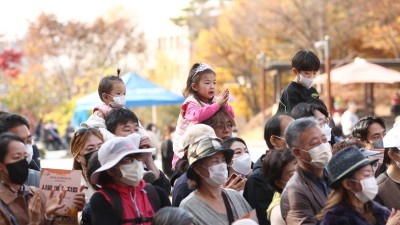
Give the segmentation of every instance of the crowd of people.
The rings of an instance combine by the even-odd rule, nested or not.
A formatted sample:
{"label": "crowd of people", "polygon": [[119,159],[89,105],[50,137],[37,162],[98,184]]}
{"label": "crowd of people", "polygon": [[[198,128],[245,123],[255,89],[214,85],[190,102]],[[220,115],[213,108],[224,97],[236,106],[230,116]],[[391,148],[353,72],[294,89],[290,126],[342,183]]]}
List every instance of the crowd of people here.
{"label": "crowd of people", "polygon": [[[185,101],[177,118],[176,128],[168,126],[162,141],[158,142],[154,137],[156,130],[152,123],[145,130],[136,114],[125,106],[126,87],[119,74],[106,76],[99,83],[98,92],[103,104],[95,107],[89,119],[73,132],[70,128],[70,151],[73,158],[71,169],[82,171],[82,186],[73,197],[73,201],[80,214],[79,223],[85,225],[149,224],[160,225],[194,225],[259,224],[263,225],[330,224],[357,224],[391,225],[400,224],[400,203],[397,199],[400,195],[400,125],[396,124],[386,134],[386,124],[382,118],[372,115],[358,119],[355,105],[349,102],[349,110],[344,116],[348,122],[342,136],[335,135],[332,129],[335,125],[317,91],[312,84],[320,66],[320,61],[313,52],[304,50],[296,53],[292,61],[294,79],[283,91],[276,114],[267,120],[264,127],[265,152],[256,162],[252,162],[246,140],[234,135],[235,121],[234,109],[228,103],[229,93],[227,89],[218,94],[216,86],[216,72],[206,63],[195,63],[190,70],[184,91]],[[0,224],[15,225],[54,224],[58,217],[56,211],[64,206],[65,190],[57,191],[53,190],[47,198],[39,188],[40,162],[35,161],[36,147],[31,134],[29,121],[20,114],[3,112],[0,117]],[[153,156],[157,146],[161,147],[162,169],[157,167]]]}

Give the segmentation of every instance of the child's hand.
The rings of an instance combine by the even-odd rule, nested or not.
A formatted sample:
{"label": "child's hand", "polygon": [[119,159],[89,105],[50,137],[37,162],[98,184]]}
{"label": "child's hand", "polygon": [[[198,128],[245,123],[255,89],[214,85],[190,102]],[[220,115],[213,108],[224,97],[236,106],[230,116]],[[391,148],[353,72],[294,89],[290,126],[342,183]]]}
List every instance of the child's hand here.
{"label": "child's hand", "polygon": [[95,115],[100,117],[104,119],[105,117],[103,113],[99,110],[96,110],[94,113]]}
{"label": "child's hand", "polygon": [[143,136],[145,137],[141,137],[140,141],[139,148],[143,149],[144,148],[151,148],[153,147],[151,142],[148,136]]}
{"label": "child's hand", "polygon": [[220,108],[224,107],[227,103],[229,98],[229,90],[227,89],[226,88],[223,92],[218,95],[217,99],[217,103],[220,107]]}

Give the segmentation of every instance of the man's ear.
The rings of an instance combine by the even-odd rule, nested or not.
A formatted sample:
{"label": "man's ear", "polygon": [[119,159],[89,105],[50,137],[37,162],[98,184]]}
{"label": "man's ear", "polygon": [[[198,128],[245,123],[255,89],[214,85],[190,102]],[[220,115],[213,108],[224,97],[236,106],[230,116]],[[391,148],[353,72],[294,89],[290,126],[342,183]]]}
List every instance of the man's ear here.
{"label": "man's ear", "polygon": [[295,68],[292,68],[292,73],[295,75],[297,75],[299,71]]}
{"label": "man's ear", "polygon": [[198,87],[196,83],[191,83],[191,87],[194,91],[198,91]]}
{"label": "man's ear", "polygon": [[275,147],[277,147],[278,146],[276,140],[277,142],[276,138],[277,140],[276,136],[272,135],[270,137],[270,143]]}
{"label": "man's ear", "polygon": [[292,151],[296,158],[299,158],[300,156],[300,150],[298,148],[294,147],[293,146]]}

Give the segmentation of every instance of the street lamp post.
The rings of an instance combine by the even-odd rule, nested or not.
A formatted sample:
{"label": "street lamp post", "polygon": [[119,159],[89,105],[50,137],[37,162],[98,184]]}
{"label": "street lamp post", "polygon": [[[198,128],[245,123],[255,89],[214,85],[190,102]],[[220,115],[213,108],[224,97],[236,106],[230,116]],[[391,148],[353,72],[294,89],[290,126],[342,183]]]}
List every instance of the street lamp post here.
{"label": "street lamp post", "polygon": [[332,117],[333,113],[333,108],[331,92],[331,80],[330,61],[330,39],[328,35],[326,35],[324,40],[325,42],[324,48],[325,66],[325,73],[327,74],[326,85],[326,99],[328,110],[328,111]]}

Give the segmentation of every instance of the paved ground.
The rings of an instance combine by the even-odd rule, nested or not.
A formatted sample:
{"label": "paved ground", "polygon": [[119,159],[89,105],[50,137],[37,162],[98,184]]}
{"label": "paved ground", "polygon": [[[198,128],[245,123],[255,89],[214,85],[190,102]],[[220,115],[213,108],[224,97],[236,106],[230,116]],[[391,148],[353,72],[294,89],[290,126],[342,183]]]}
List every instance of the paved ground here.
{"label": "paved ground", "polygon": [[[47,151],[44,159],[41,160],[41,164],[42,168],[68,169],[71,169],[72,167],[73,162],[72,157],[68,152],[67,150],[59,150],[57,151]],[[254,162],[265,152],[266,146],[265,142],[263,141],[255,141],[251,142],[247,142],[248,146],[251,156],[253,162]],[[159,167],[157,168],[161,168],[161,161],[159,156],[155,161],[155,164]]]}

